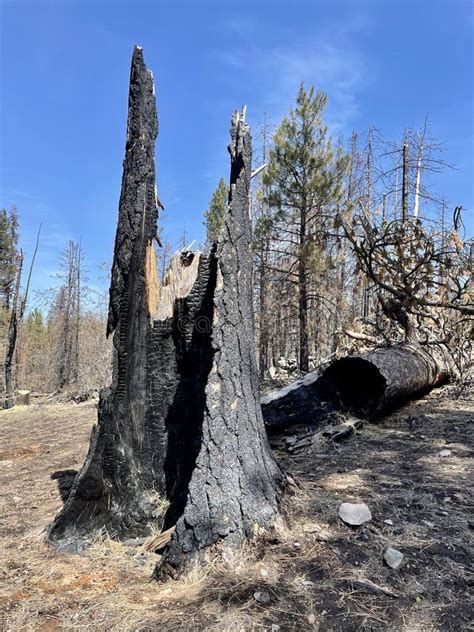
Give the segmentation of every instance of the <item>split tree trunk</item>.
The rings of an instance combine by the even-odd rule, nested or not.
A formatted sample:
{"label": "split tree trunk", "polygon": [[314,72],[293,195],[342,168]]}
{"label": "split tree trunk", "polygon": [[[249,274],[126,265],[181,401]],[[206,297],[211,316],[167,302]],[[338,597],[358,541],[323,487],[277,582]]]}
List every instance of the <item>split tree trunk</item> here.
{"label": "split tree trunk", "polygon": [[131,537],[146,534],[155,515],[155,508],[146,486],[163,491],[164,429],[155,425],[149,381],[149,366],[154,362],[153,347],[148,343],[152,335],[149,314],[149,304],[153,298],[147,288],[146,260],[151,256],[156,229],[158,200],[156,196],[154,150],[158,127],[152,73],[146,69],[141,48],[135,47],[131,66],[126,147],[111,282],[107,335],[113,334],[114,357],[112,387],[101,392],[97,427],[93,429],[90,448],[84,465],[75,481],[63,510],[56,518],[50,532],[51,540],[80,539],[104,527],[110,532]]}
{"label": "split tree trunk", "polygon": [[456,369],[449,352],[442,344],[425,345],[405,344],[394,347],[377,349],[365,354],[346,357],[334,361],[324,370],[310,374],[279,391],[262,398],[262,412],[268,431],[278,431],[295,424],[324,425],[328,413],[335,410],[347,410],[361,417],[374,419],[390,409],[410,399],[424,394],[456,373]]}
{"label": "split tree trunk", "polygon": [[145,536],[151,529],[177,527],[156,576],[173,572],[194,560],[203,558],[205,548],[220,541],[226,548],[238,546],[260,526],[269,526],[277,515],[281,472],[273,459],[266,436],[259,401],[252,312],[252,260],[249,197],[251,166],[251,143],[249,130],[240,112],[232,120],[231,167],[231,187],[228,210],[219,242],[208,255],[183,251],[175,256],[161,287],[159,283],[153,241],[156,234],[157,204],[155,189],[154,146],[157,128],[153,81],[144,64],[141,50],[136,48],[132,60],[127,141],[110,294],[108,333],[114,336],[113,386],[101,393],[98,426],[93,430],[89,452],[82,470],[77,476],[65,505],[50,530],[50,540],[76,546],[104,528],[117,537]]}
{"label": "split tree trunk", "polygon": [[218,543],[226,549],[236,548],[254,533],[256,528],[270,526],[278,512],[279,486],[282,475],[272,456],[265,432],[258,395],[258,377],[254,349],[254,328],[252,312],[252,273],[251,220],[249,210],[249,195],[252,151],[250,134],[242,113],[235,112],[232,119],[230,152],[231,166],[229,205],[217,247],[217,279],[213,300],[212,336],[212,365],[204,392],[204,406],[199,449],[188,487],[184,509],[177,520],[174,534],[156,570],[156,578],[172,573],[193,561],[203,560],[207,547]]}

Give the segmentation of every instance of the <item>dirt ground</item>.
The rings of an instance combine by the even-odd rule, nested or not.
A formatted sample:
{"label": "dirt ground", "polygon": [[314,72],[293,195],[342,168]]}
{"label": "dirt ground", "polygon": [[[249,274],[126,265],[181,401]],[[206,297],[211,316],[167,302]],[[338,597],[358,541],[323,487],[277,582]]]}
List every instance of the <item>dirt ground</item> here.
{"label": "dirt ground", "polygon": [[[179,580],[159,585],[149,579],[157,556],[103,537],[80,556],[56,551],[44,542],[44,530],[62,504],[58,483],[64,484],[82,464],[87,449],[90,429],[96,418],[96,409],[88,404],[37,405],[0,412],[1,515],[0,588],[1,629],[6,630],[249,630],[283,631],[288,630],[473,630],[471,593],[474,567],[470,543],[474,526],[472,484],[472,441],[474,402],[471,394],[460,395],[450,386],[403,408],[341,444],[325,444],[290,456],[276,441],[275,453],[284,470],[295,480],[286,490],[284,523],[274,533],[253,541],[228,567],[215,561]],[[341,523],[337,512],[340,502],[367,502],[374,519],[357,529]],[[405,554],[401,568],[393,571],[383,563],[383,552],[390,545]],[[368,592],[366,578],[391,594]]]}

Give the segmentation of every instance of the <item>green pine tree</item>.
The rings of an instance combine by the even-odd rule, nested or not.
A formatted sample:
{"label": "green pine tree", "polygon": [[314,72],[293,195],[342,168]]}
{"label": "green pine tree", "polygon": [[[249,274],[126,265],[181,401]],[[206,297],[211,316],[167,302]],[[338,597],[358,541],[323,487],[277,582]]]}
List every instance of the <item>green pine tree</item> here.
{"label": "green pine tree", "polygon": [[296,107],[291,109],[278,128],[274,137],[274,144],[270,151],[268,167],[262,179],[267,188],[267,202],[274,209],[277,222],[275,229],[280,251],[285,247],[289,257],[296,261],[294,278],[298,293],[299,335],[299,365],[301,371],[309,371],[309,330],[308,315],[310,298],[309,293],[310,278],[315,261],[319,261],[329,216],[335,216],[335,209],[342,196],[344,179],[349,160],[340,149],[334,149],[322,115],[328,99],[324,93],[315,91],[313,86],[307,91],[302,83],[296,101]]}
{"label": "green pine tree", "polygon": [[205,219],[204,224],[206,228],[206,240],[208,244],[214,243],[218,238],[223,222],[224,214],[227,208],[228,202],[229,189],[223,178],[221,178],[216,189],[213,194],[209,203],[209,207],[204,214]]}

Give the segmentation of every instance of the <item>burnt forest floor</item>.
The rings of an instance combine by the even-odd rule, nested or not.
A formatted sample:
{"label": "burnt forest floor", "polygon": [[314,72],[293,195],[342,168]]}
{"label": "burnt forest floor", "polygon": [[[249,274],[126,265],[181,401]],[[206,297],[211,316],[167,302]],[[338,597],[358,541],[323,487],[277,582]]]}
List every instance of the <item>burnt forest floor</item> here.
{"label": "burnt forest floor", "polygon": [[[34,405],[0,412],[0,457],[1,477],[0,626],[2,630],[267,630],[272,632],[290,630],[471,630],[473,563],[469,548],[473,533],[472,442],[474,403],[472,395],[448,386],[408,405],[339,445],[326,443],[291,456],[282,447],[283,441],[273,441],[278,461],[293,480],[284,496],[285,521],[274,535],[251,543],[229,567],[216,562],[179,580],[160,584],[149,580],[157,555],[101,537],[82,556],[57,552],[44,542],[44,530],[60,507],[75,470],[81,466],[88,447],[90,429],[96,418],[96,408],[87,404]],[[367,503],[374,519],[359,528],[348,527],[338,519],[338,506],[343,501]],[[383,554],[390,545],[405,555],[401,568],[393,571],[383,563]],[[366,579],[392,594],[370,592]]]}

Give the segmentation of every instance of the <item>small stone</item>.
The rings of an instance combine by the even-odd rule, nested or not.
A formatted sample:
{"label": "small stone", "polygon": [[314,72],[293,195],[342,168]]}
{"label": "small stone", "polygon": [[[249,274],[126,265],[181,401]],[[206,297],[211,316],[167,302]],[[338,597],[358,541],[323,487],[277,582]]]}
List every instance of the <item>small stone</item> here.
{"label": "small stone", "polygon": [[307,616],[308,623],[312,625],[316,622],[316,618],[314,614],[313,615],[312,613]]}
{"label": "small stone", "polygon": [[301,543],[297,541],[293,543],[293,547],[299,549],[301,548]]}
{"label": "small stone", "polygon": [[391,547],[388,547],[384,554],[384,559],[386,563],[390,568],[394,569],[398,569],[400,566],[404,557],[404,555],[399,551]]}
{"label": "small stone", "polygon": [[347,524],[354,526],[359,526],[364,523],[369,521],[373,518],[368,507],[365,503],[342,503],[339,508],[339,517]]}
{"label": "small stone", "polygon": [[438,454],[438,456],[443,457],[447,457],[451,455],[451,450],[447,449],[442,449]]}
{"label": "small stone", "polygon": [[382,521],[384,522],[384,523],[388,525],[393,526],[393,521],[391,519],[387,519]]}
{"label": "small stone", "polygon": [[269,573],[268,570],[264,569],[261,569],[260,572],[261,576],[264,577],[268,577]]}
{"label": "small stone", "polygon": [[268,591],[262,590],[264,591],[257,591],[254,593],[254,597],[256,601],[263,604],[267,604],[271,602],[271,597]]}

